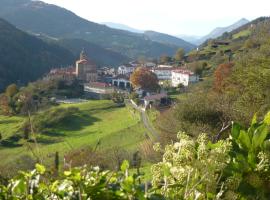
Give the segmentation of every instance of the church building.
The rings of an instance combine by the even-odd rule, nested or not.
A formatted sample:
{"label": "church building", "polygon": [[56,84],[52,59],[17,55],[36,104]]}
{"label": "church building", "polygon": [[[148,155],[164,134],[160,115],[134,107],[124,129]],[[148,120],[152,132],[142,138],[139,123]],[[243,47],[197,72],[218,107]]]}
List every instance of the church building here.
{"label": "church building", "polygon": [[79,59],[76,63],[76,75],[78,79],[86,83],[92,82],[96,82],[98,78],[97,68],[96,64],[87,57],[84,51],[82,51],[80,55],[80,61]]}

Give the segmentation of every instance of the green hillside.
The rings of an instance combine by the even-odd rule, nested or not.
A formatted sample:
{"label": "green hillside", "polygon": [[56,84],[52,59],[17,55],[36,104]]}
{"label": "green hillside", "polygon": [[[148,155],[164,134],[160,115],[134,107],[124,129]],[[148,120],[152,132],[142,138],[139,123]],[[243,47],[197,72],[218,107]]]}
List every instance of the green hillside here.
{"label": "green hillside", "polygon": [[97,65],[102,66],[117,66],[121,64],[130,60],[130,58],[119,53],[102,48],[102,47],[87,41],[80,39],[64,39],[56,41],[56,45],[57,44],[69,50],[75,55],[79,55],[83,48],[86,53]]}
{"label": "green hillside", "polygon": [[153,31],[145,31],[144,33],[144,37],[156,42],[163,43],[161,44],[166,44],[175,45],[180,47],[186,50],[187,51],[191,50],[195,48],[195,45],[192,45],[192,44],[185,41],[179,38],[166,34]]}
{"label": "green hillside", "polygon": [[265,31],[269,28],[269,18],[265,17],[261,17],[246,24],[230,32],[226,32],[221,36],[215,39],[211,39],[204,43],[200,46],[198,51],[194,50],[189,53],[187,60],[192,61],[204,60],[213,61],[219,59],[217,58],[224,59],[230,59],[232,60],[239,55],[246,52],[258,49],[262,45],[266,35]]}
{"label": "green hillside", "polygon": [[54,67],[65,66],[69,65],[74,62],[75,56],[71,52],[66,49],[54,44],[49,44],[43,41],[25,33],[19,30],[4,20],[0,19],[0,91],[5,88],[5,86],[11,83],[26,83],[35,80],[39,78],[50,69]]}
{"label": "green hillside", "polygon": [[[104,151],[115,148],[122,148],[131,152],[139,147],[138,145],[145,139],[145,129],[143,125],[140,121],[140,116],[136,113],[134,113],[126,107],[119,107],[110,101],[105,100],[103,101],[90,101],[83,103],[63,105],[49,109],[51,113],[56,109],[65,108],[74,108],[78,109],[75,113],[69,116],[63,121],[55,125],[51,125],[48,129],[42,131],[37,138],[39,145],[39,154],[45,161],[45,163],[50,164],[53,160],[46,156],[57,151],[60,153],[61,157],[65,154],[71,151],[86,147],[90,148],[90,147],[94,148],[99,141],[98,151]],[[13,166],[18,162],[23,162],[23,158],[28,155],[32,157],[32,154],[25,140],[22,138],[23,132],[21,128],[27,117],[10,117],[0,116],[0,128],[2,136],[2,140],[0,148],[0,157],[1,161],[0,168],[7,168],[4,166]],[[34,115],[32,121],[36,120]],[[37,115],[43,114],[42,112],[36,114]]]}

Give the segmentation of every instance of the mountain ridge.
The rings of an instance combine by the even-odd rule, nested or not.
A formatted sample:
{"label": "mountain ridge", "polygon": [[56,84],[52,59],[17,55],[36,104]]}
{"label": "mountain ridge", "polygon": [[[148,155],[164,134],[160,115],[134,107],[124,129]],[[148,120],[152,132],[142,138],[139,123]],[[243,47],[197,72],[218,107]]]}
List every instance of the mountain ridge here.
{"label": "mountain ridge", "polygon": [[202,44],[204,42],[209,39],[214,39],[220,36],[224,33],[226,32],[230,32],[250,22],[248,21],[250,20],[248,20],[244,18],[241,19],[234,23],[228,26],[224,27],[217,27],[214,29],[208,34],[200,38],[199,40],[195,41],[198,45]]}
{"label": "mountain ridge", "polygon": [[[136,58],[142,55],[149,57],[158,57],[164,54],[173,55],[180,46],[170,45],[149,40],[142,36],[131,32],[115,29],[89,21],[78,16],[74,13],[66,9],[39,1],[21,0],[1,0],[0,5],[0,16],[16,26],[20,29],[35,33],[42,33],[56,38],[75,39],[82,39],[96,44],[106,49],[118,52],[132,58]],[[184,49],[188,51],[192,49]]]}
{"label": "mountain ridge", "polygon": [[111,28],[123,30],[136,33],[144,33],[144,30],[140,30],[124,24],[112,22],[104,22],[100,23],[103,24]]}

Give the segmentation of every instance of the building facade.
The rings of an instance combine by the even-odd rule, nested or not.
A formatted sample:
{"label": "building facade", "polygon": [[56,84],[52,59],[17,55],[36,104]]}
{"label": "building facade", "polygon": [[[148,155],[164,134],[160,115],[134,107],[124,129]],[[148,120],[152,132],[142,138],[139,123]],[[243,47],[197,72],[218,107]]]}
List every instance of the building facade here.
{"label": "building facade", "polygon": [[76,75],[78,79],[86,83],[91,82],[96,82],[98,78],[97,67],[95,63],[88,58],[84,51],[82,51],[80,55],[80,59],[76,62]]}
{"label": "building facade", "polygon": [[47,80],[58,80],[71,81],[75,80],[76,77],[75,68],[71,66],[70,67],[64,68],[57,68],[50,70],[50,72],[42,79]]}
{"label": "building facade", "polygon": [[126,90],[124,89],[130,89],[131,87],[131,83],[129,79],[129,76],[123,75],[119,75],[117,76],[112,78],[112,85],[118,88]]}
{"label": "building facade", "polygon": [[195,74],[189,70],[184,70],[180,69],[178,70],[174,70],[173,69],[171,79],[173,88],[174,87],[178,87],[180,83],[181,84],[186,87],[190,84],[188,83],[194,83],[199,81],[199,76]]}
{"label": "building facade", "polygon": [[171,80],[172,74],[172,70],[173,72],[174,68],[166,67],[156,67],[158,68],[153,68],[151,71],[156,74],[157,77],[159,81]]}
{"label": "building facade", "polygon": [[118,67],[118,74],[123,75],[128,75],[134,72],[136,68],[136,67],[130,64],[125,64]]}

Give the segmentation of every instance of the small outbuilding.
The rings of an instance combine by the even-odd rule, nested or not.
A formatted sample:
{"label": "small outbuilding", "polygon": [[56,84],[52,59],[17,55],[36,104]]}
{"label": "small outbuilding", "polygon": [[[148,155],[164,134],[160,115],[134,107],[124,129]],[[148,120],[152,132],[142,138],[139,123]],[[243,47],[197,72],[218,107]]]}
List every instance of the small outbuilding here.
{"label": "small outbuilding", "polygon": [[168,104],[168,97],[167,93],[160,93],[158,94],[151,95],[149,96],[145,96],[143,100],[144,100],[144,107],[147,108],[151,108],[153,106],[157,106],[164,105]]}

